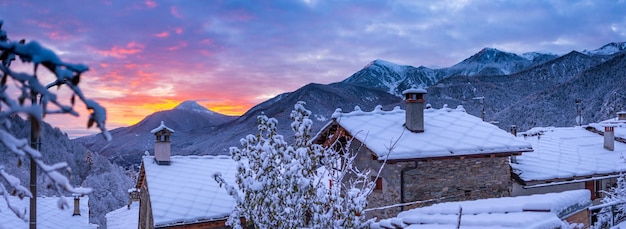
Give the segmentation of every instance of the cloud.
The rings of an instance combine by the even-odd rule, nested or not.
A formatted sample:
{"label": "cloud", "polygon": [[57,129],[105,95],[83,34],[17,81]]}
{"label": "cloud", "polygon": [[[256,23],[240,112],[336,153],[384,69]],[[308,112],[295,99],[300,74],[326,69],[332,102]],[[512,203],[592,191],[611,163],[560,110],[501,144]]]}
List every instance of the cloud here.
{"label": "cloud", "polygon": [[85,93],[109,107],[110,123],[129,124],[154,111],[171,108],[181,101],[200,98],[207,107],[231,114],[241,114],[254,105],[274,95],[294,90],[308,83],[330,83],[343,80],[374,59],[383,59],[405,65],[446,67],[457,63],[488,46],[514,52],[545,51],[561,54],[574,50],[595,49],[609,42],[626,40],[626,3],[610,1],[467,1],[463,0],[423,1],[400,0],[396,1],[300,1],[278,0],[261,4],[237,1],[195,1],[175,2],[146,0],[138,2],[111,1],[80,4],[70,1],[12,1],[4,3],[0,11],[5,23],[3,27],[12,39],[36,40],[58,52],[63,60],[85,63],[93,69],[85,75]]}

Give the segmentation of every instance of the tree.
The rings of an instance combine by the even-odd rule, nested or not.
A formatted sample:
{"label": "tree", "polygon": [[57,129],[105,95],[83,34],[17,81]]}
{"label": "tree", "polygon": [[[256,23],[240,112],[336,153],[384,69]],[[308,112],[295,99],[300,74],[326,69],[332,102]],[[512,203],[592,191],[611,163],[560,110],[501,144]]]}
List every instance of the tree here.
{"label": "tree", "polygon": [[[0,19],[0,70],[2,74],[0,81],[0,141],[7,149],[18,157],[18,166],[20,166],[23,160],[32,160],[41,169],[46,181],[46,187],[55,191],[60,198],[59,207],[64,209],[70,206],[64,198],[63,191],[67,191],[79,194],[86,194],[91,192],[91,188],[81,188],[73,187],[62,171],[71,172],[66,161],[50,165],[43,162],[41,153],[37,150],[30,147],[27,139],[20,139],[10,133],[11,125],[9,119],[17,114],[26,115],[30,120],[36,135],[40,133],[43,117],[52,114],[67,114],[78,116],[74,108],[76,97],[85,105],[90,113],[87,126],[91,127],[94,123],[99,128],[106,139],[110,141],[111,137],[105,126],[106,116],[106,110],[96,102],[85,97],[78,85],[82,74],[88,70],[87,66],[80,64],[75,64],[64,62],[52,51],[43,47],[35,41],[26,42],[25,40],[11,41],[8,37],[6,31],[2,29],[3,21]],[[0,182],[0,193],[5,199],[9,208],[20,218],[26,219],[26,209],[20,209],[8,201],[8,195],[23,197],[35,198],[29,190],[20,184],[19,179],[4,171],[4,166],[0,165]],[[59,87],[64,86],[70,89],[72,93],[69,106],[61,103],[58,96],[49,90],[53,86]],[[33,63],[33,73],[17,72],[10,68],[11,64],[17,58],[28,64]],[[55,76],[55,80],[47,85],[42,84],[38,77],[38,66],[42,66]],[[9,82],[13,83],[17,93],[11,90]],[[29,98],[30,103],[26,102]]]}
{"label": "tree", "polygon": [[605,228],[611,226],[615,223],[615,219],[623,219],[626,215],[626,178],[622,173],[617,179],[617,184],[609,189],[609,191],[602,191],[606,195],[602,200],[602,209],[598,212],[597,217],[597,221],[594,225],[594,228]]}
{"label": "tree", "polygon": [[350,143],[341,146],[325,148],[318,144],[312,144],[310,111],[304,108],[305,102],[297,102],[291,114],[291,128],[295,134],[293,143],[287,143],[277,131],[278,120],[262,115],[258,116],[258,134],[250,135],[240,140],[242,147],[231,147],[230,151],[233,159],[238,162],[236,179],[237,187],[229,185],[219,172],[213,175],[216,181],[234,197],[236,205],[227,223],[236,228],[241,228],[240,219],[245,218],[249,224],[259,228],[358,228],[366,226],[369,222],[363,222],[364,212],[367,197],[373,190],[374,184],[369,177],[369,171],[361,172],[351,166],[356,154],[350,152]]}

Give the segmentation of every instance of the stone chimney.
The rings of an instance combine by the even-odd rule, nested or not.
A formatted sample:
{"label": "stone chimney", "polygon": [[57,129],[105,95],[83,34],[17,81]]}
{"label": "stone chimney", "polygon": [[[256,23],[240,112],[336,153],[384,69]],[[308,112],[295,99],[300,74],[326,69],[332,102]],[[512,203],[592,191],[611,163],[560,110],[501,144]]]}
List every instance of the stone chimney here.
{"label": "stone chimney", "polygon": [[72,216],[80,216],[80,197],[83,195],[78,194],[74,194],[72,195],[74,199],[74,204],[73,208],[74,210]]}
{"label": "stone chimney", "polygon": [[617,118],[618,121],[626,121],[626,111],[621,111],[617,113],[618,117]]}
{"label": "stone chimney", "polygon": [[428,92],[422,88],[414,88],[413,88],[403,91],[403,95],[405,95],[406,110],[405,125],[408,130],[412,132],[424,132],[424,95]]}
{"label": "stone chimney", "polygon": [[517,126],[515,125],[511,125],[510,128],[510,132],[513,136],[517,136]]}
{"label": "stone chimney", "polygon": [[604,126],[604,148],[608,150],[613,151],[614,149],[614,126],[609,125],[605,125],[607,126]]}
{"label": "stone chimney", "polygon": [[154,134],[156,138],[155,141],[154,158],[158,165],[170,165],[171,148],[171,144],[170,137],[175,131],[165,126],[163,120],[160,126],[152,130],[151,133]]}

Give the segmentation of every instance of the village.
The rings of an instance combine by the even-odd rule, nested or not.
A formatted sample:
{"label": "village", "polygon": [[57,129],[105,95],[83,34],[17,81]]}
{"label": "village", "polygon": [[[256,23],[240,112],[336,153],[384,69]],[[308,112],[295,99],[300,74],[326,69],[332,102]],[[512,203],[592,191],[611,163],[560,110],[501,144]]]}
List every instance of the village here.
{"label": "village", "polygon": [[[423,98],[428,91],[422,87],[404,90],[405,109],[384,110],[379,106],[371,111],[363,111],[358,107],[348,113],[337,109],[329,122],[312,138],[312,143],[325,147],[336,147],[336,143],[356,142],[364,147],[349,147],[357,153],[353,165],[360,170],[380,171],[379,175],[371,175],[375,186],[367,198],[365,219],[375,219],[369,228],[589,228],[601,221],[600,228],[607,228],[620,223],[623,218],[617,209],[623,202],[606,203],[602,201],[617,184],[626,167],[626,112],[617,112],[616,117],[602,122],[570,127],[536,127],[519,134],[515,125],[507,132],[480,118],[466,113],[462,106],[434,108]],[[229,228],[226,222],[235,204],[233,197],[211,177],[218,172],[230,183],[235,183],[238,165],[229,155],[213,156],[177,156],[171,150],[171,137],[177,133],[163,122],[149,132],[154,135],[154,150],[145,153],[135,187],[128,190],[128,205],[106,214],[107,228]],[[88,196],[76,194],[72,198],[72,212],[56,208],[56,197],[38,197],[41,219],[48,227],[99,228],[88,220],[89,211]],[[23,223],[2,205],[3,225],[18,227]],[[11,199],[15,204],[26,204],[25,200]]]}
{"label": "village", "polygon": [[0,229],[24,228],[37,229],[293,229],[358,228],[385,229],[625,229],[626,225],[626,74],[626,33],[625,2],[577,1],[498,2],[453,0],[439,1],[330,1],[316,0],[247,2],[243,1],[54,1],[28,0],[2,2],[0,27]]}
{"label": "village", "polygon": [[[385,160],[385,165],[368,200],[366,215],[378,219],[370,228],[562,228],[564,222],[577,228],[589,228],[601,217],[609,217],[608,225],[619,224],[618,212],[599,212],[608,205],[600,201],[611,188],[616,186],[617,180],[626,169],[623,153],[626,148],[626,112],[618,112],[615,118],[598,123],[572,127],[538,127],[518,134],[514,125],[509,133],[464,111],[463,107],[435,109],[424,103],[423,95],[428,92],[422,88],[405,90],[406,109],[343,112],[339,111],[314,140],[317,144],[328,145],[332,142],[353,139],[364,144],[354,164],[362,169],[378,171]],[[141,228],[227,228],[225,222],[235,201],[216,183],[207,181],[207,177],[218,171],[227,179],[234,179],[236,164],[227,156],[171,156],[169,137],[176,132],[163,124],[151,131],[156,137],[153,154],[144,157],[136,187],[129,191],[129,205],[106,215],[108,228],[124,228],[130,223]],[[398,136],[397,145],[390,151],[385,145]]]}

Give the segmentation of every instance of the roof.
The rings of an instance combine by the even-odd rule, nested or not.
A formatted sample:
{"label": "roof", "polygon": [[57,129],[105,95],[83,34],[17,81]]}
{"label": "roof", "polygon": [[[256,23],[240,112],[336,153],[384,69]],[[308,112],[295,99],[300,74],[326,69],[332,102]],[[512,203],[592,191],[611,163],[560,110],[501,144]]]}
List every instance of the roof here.
{"label": "roof", "polygon": [[613,118],[601,122],[599,123],[592,123],[588,124],[588,126],[593,128],[597,130],[597,131],[604,132],[604,127],[607,126],[613,126],[614,128],[614,136],[619,138],[626,139],[626,120],[618,120],[617,118]]}
{"label": "roof", "polygon": [[106,214],[107,229],[122,229],[137,228],[138,226],[139,210],[140,206],[138,201],[134,201],[136,202],[131,203],[130,208],[126,206],[123,207],[110,212]]}
{"label": "roof", "polygon": [[584,209],[590,205],[590,191],[583,189],[555,193],[541,194],[528,196],[508,197],[474,200],[470,201],[450,202],[437,204],[427,207],[418,208],[406,211],[400,212],[396,218],[382,220],[373,224],[371,228],[384,228],[383,226],[392,224],[401,225],[400,228],[421,229],[451,229],[456,228],[459,217],[458,213],[462,207],[461,228],[468,229],[505,229],[524,228],[528,229],[535,228],[560,228],[563,218]]}
{"label": "roof", "polygon": [[378,156],[380,160],[385,159],[391,146],[397,141],[388,158],[392,160],[473,155],[506,153],[532,151],[531,145],[516,138],[512,135],[487,122],[483,122],[480,118],[467,114],[461,105],[454,110],[449,108],[435,109],[430,108],[424,110],[424,132],[416,133],[409,131],[404,127],[405,119],[405,111],[397,107],[390,111],[383,111],[381,106],[377,106],[372,112],[361,111],[358,107],[353,112],[343,113],[338,109],[333,116],[336,122],[354,137],[363,143]]}
{"label": "roof", "polygon": [[[37,224],[38,228],[58,229],[94,229],[99,227],[97,225],[89,223],[89,216],[88,197],[85,196],[80,198],[80,216],[72,216],[74,211],[73,206],[73,197],[65,197],[70,207],[66,209],[59,209],[57,203],[59,199],[58,197],[37,197]],[[4,198],[0,198],[0,228],[4,228],[8,229],[13,228],[29,228],[29,223],[17,217],[7,206],[7,204]],[[26,209],[26,215],[29,215],[28,211],[30,204],[30,199],[28,198],[19,199],[18,197],[10,196],[9,199],[10,203],[20,209]]]}
{"label": "roof", "polygon": [[626,152],[626,144],[616,141],[614,151],[609,151],[603,147],[605,137],[587,130],[583,127],[548,127],[546,128],[534,128],[524,133],[520,133],[518,138],[532,144],[534,151],[532,154],[524,154],[516,158],[517,163],[510,163],[514,173],[518,175],[526,183],[534,181],[543,181],[555,179],[566,179],[578,177],[585,177],[610,174],[626,171],[626,162],[623,157]]}
{"label": "roof", "polygon": [[161,121],[161,125],[156,128],[150,131],[150,133],[154,134],[164,129],[169,131],[173,133],[175,132],[174,130],[166,126],[165,127],[164,121]]}
{"label": "roof", "polygon": [[223,219],[229,216],[235,205],[235,201],[213,178],[213,174],[220,172],[229,184],[236,185],[235,179],[237,163],[228,156],[172,156],[170,166],[162,166],[155,164],[153,156],[143,156],[143,163],[147,185],[149,192],[153,218],[155,226],[166,226],[176,224],[182,224]]}

